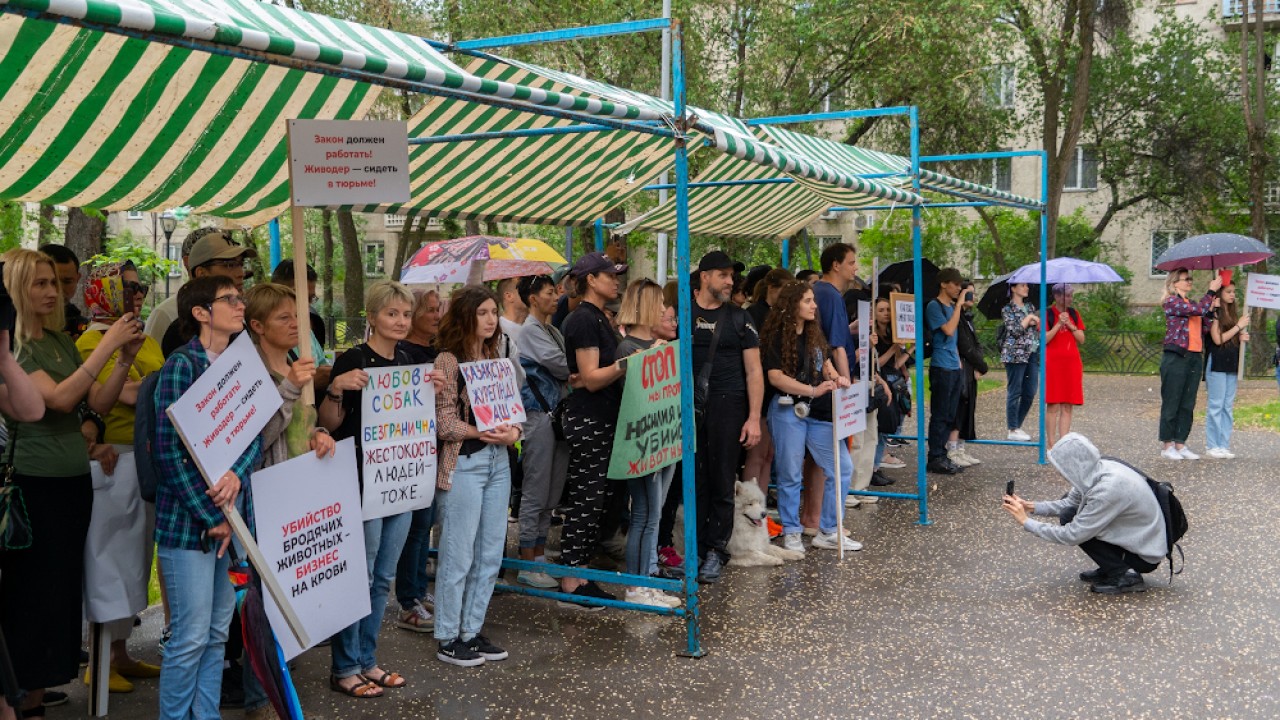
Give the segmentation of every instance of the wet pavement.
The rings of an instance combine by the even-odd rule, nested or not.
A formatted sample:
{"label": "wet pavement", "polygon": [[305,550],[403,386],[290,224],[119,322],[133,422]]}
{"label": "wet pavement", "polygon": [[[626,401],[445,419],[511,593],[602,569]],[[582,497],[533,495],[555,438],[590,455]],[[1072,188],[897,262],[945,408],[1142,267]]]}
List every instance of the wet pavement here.
{"label": "wet pavement", "polygon": [[[1075,576],[1090,565],[1081,551],[1048,543],[1022,530],[998,506],[1005,481],[1015,479],[1019,494],[1032,499],[1060,497],[1067,487],[1048,466],[1036,466],[1032,449],[970,446],[984,463],[953,478],[930,477],[931,526],[920,527],[915,502],[887,501],[848,511],[846,525],[867,548],[838,563],[834,551],[810,550],[805,560],[776,568],[728,568],[722,581],[702,592],[704,659],[683,659],[684,625],[680,619],[613,610],[589,614],[556,609],[553,601],[513,595],[495,595],[485,632],[512,653],[509,660],[469,670],[437,662],[432,638],[396,629],[389,611],[380,649],[381,665],[406,675],[410,686],[375,700],[351,700],[327,690],[328,650],[321,648],[302,655],[294,673],[308,717],[320,719],[429,718],[1075,718],[1079,717],[1272,718],[1280,714],[1280,543],[1275,543],[1280,432],[1236,431],[1234,461],[1169,462],[1159,459],[1155,434],[1158,399],[1157,378],[1090,376],[1075,426],[1108,454],[1117,455],[1174,484],[1189,516],[1186,571],[1169,585],[1166,565],[1148,577],[1148,592],[1115,597],[1094,596]],[[112,718],[155,717],[155,681],[143,681],[136,692],[111,697]],[[1003,434],[1003,389],[981,396],[978,427],[992,437]],[[159,617],[153,607],[132,644],[142,658],[153,660]],[[84,716],[84,687],[76,682],[71,704],[49,711],[50,718]],[[1241,401],[1275,398],[1274,380],[1242,384]],[[1203,424],[1197,420],[1189,445],[1203,450]],[[908,469],[887,472],[900,480],[894,491],[908,482]]]}

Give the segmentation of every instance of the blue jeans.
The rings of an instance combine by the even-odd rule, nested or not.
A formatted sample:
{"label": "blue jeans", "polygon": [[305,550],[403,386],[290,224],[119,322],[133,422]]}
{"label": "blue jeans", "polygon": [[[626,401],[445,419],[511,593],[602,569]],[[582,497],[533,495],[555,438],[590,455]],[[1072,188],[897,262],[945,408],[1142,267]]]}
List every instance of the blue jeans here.
{"label": "blue jeans", "polygon": [[674,474],[675,465],[671,465],[647,476],[627,480],[630,493],[630,521],[626,549],[626,573],[638,575],[653,575],[657,570],[657,533],[666,494]]}
{"label": "blue jeans", "polygon": [[377,668],[376,655],[378,636],[387,604],[387,598],[397,565],[412,522],[412,513],[407,512],[363,522],[366,561],[369,580],[371,611],[369,615],[334,635],[331,646],[331,667],[333,675],[341,679]]}
{"label": "blue jeans", "polygon": [[460,456],[452,477],[452,489],[436,493],[442,520],[442,529],[436,581],[435,602],[436,611],[434,635],[437,640],[448,643],[458,637],[467,642],[481,631],[501,564],[505,544],[511,479],[506,447],[498,445],[489,445],[469,456]]}
{"label": "blue jeans", "polygon": [[429,507],[413,511],[409,531],[396,570],[396,597],[401,607],[406,610],[410,609],[417,600],[427,597],[429,580],[426,565],[430,540],[430,534],[435,518],[435,504]]}
{"label": "blue jeans", "polygon": [[1208,448],[1229,449],[1232,432],[1233,418],[1233,407],[1236,395],[1238,379],[1236,373],[1214,372],[1210,361],[1210,370],[1205,374],[1208,394],[1208,404],[1205,423],[1206,433],[1206,443]]}
{"label": "blue jeans", "polygon": [[1005,365],[1007,380],[1006,423],[1009,430],[1020,429],[1034,402],[1038,379],[1038,363],[1034,358],[1026,363],[1009,363]]}
{"label": "blue jeans", "polygon": [[218,720],[225,643],[235,604],[234,589],[227,575],[230,561],[229,553],[218,559],[215,553],[158,547],[158,560],[169,601],[171,637],[166,646],[161,669],[159,697],[159,717],[163,720]]}
{"label": "blue jeans", "polygon": [[[800,533],[803,528],[799,519],[799,510],[804,458],[806,449],[826,475],[821,510],[819,528],[823,533],[835,533],[838,527],[838,513],[842,512],[852,476],[852,461],[845,443],[834,444],[833,423],[796,417],[792,406],[779,406],[776,398],[771,402],[768,419],[775,446],[776,483],[778,495],[778,506],[784,533]],[[840,488],[837,492],[835,481],[835,452],[838,448],[840,455]]]}

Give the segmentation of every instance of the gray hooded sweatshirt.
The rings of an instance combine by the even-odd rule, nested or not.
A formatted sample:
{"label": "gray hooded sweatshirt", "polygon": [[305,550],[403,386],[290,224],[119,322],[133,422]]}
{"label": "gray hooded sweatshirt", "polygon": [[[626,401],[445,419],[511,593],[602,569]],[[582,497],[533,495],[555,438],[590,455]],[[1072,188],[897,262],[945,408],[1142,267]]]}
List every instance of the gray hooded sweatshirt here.
{"label": "gray hooded sweatshirt", "polygon": [[1102,459],[1096,447],[1082,435],[1071,433],[1062,438],[1049,453],[1049,459],[1057,470],[1073,487],[1062,500],[1035,503],[1035,515],[1057,515],[1067,508],[1078,508],[1075,518],[1067,525],[1053,525],[1030,519],[1024,523],[1024,528],[1040,537],[1060,544],[1077,546],[1094,538],[1116,545],[1139,556],[1145,561],[1158,564],[1166,553],[1164,520],[1154,495],[1142,477],[1122,464]]}

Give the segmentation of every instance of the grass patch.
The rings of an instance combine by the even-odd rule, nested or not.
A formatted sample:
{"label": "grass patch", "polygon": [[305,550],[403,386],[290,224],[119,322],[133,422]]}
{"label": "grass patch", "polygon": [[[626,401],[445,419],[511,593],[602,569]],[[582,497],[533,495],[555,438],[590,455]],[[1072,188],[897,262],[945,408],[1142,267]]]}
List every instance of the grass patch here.
{"label": "grass patch", "polygon": [[977,383],[977,389],[979,394],[981,394],[1000,388],[1004,386],[1004,382],[991,378],[985,378],[979,377]]}
{"label": "grass patch", "polygon": [[1280,433],[1280,399],[1259,404],[1235,405],[1234,410],[1234,427],[1267,430]]}

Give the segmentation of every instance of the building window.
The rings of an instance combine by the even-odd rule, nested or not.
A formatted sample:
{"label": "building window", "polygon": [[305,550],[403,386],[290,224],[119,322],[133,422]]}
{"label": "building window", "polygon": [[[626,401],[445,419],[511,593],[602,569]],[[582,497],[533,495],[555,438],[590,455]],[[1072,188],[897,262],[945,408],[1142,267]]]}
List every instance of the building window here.
{"label": "building window", "polygon": [[127,211],[127,220],[144,220],[144,213],[140,211]]}
{"label": "building window", "polygon": [[819,235],[814,238],[816,245],[816,249],[820,252],[824,250],[831,245],[844,242],[844,238],[840,235]]}
{"label": "building window", "polygon": [[993,158],[991,170],[991,187],[999,191],[1008,192],[1012,192],[1012,158]]}
{"label": "building window", "polygon": [[402,228],[405,224],[405,215],[387,213],[384,216],[384,226],[388,229],[397,229]]}
{"label": "building window", "polygon": [[1093,190],[1097,188],[1098,172],[1098,161],[1093,146],[1078,145],[1069,166],[1064,189],[1071,190]]}
{"label": "building window", "polygon": [[1154,267],[1158,259],[1168,248],[1189,237],[1186,231],[1157,230],[1152,232],[1151,239],[1151,277],[1162,277],[1167,275],[1167,271],[1159,270]]}
{"label": "building window", "polygon": [[366,243],[364,247],[364,260],[366,277],[381,277],[385,271],[385,246],[381,243]]}
{"label": "building window", "polygon": [[994,66],[991,70],[990,101],[995,107],[1003,109],[1011,109],[1015,107],[1016,97],[1017,71],[1014,64],[1002,64]]}
{"label": "building window", "polygon": [[181,258],[182,242],[175,243],[171,242],[167,246],[167,259],[173,262],[168,277],[176,279],[182,277],[182,265]]}

